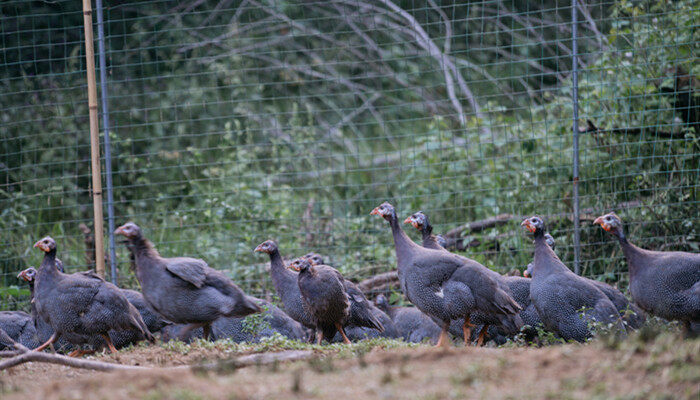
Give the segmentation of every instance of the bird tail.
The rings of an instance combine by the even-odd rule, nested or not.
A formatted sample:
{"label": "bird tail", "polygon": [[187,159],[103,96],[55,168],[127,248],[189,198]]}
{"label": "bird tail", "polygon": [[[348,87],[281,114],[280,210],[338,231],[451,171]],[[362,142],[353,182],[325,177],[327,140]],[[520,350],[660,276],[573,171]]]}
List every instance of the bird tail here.
{"label": "bird tail", "polygon": [[501,313],[506,314],[516,314],[522,311],[522,307],[507,293],[501,289],[497,289],[495,295],[495,303]]}
{"label": "bird tail", "polygon": [[243,317],[251,314],[258,313],[263,311],[261,307],[257,303],[254,298],[245,295],[241,295],[234,304],[230,311],[225,314],[226,316],[233,317]]}
{"label": "bird tail", "polygon": [[352,325],[361,327],[365,327],[375,329],[380,332],[384,332],[384,327],[378,318],[374,314],[372,311],[372,307],[368,301],[358,302],[351,300],[350,318],[348,322]]}
{"label": "bird tail", "polygon": [[145,339],[152,343],[155,343],[155,338],[150,331],[144,321],[136,307],[129,303],[128,302],[129,307],[129,311],[131,322],[134,328],[142,333]]}
{"label": "bird tail", "polygon": [[502,328],[505,335],[513,335],[517,334],[520,330],[524,323],[522,319],[519,314],[514,314],[510,315],[505,315],[499,316],[499,320]]}

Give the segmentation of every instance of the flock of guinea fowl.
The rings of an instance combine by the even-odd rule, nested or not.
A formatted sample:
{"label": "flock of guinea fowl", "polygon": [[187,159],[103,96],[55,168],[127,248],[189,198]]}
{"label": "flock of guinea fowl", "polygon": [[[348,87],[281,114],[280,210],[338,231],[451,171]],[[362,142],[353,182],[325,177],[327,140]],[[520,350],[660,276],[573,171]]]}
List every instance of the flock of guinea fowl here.
{"label": "flock of guinea fowl", "polygon": [[[388,221],[394,240],[400,287],[407,300],[416,307],[392,307],[381,294],[374,304],[335,268],[324,264],[322,256],[311,252],[286,264],[275,241],[267,240],[254,249],[269,255],[272,282],[284,308],[283,312],[270,303],[248,296],[225,274],[208,266],[204,260],[185,257],[166,258],[161,256],[135,223],[128,222],[114,232],[124,236],[142,292],[120,289],[91,272],[64,273],[54,240],[47,236],[35,244],[45,255],[39,268],[22,271],[19,276],[30,283],[32,314],[37,334],[44,332],[45,337],[32,348],[37,351],[66,342],[73,350],[70,355],[84,355],[83,345],[100,346],[116,351],[115,341],[155,340],[152,333],[167,327],[170,335],[186,341],[196,334],[209,339],[224,338],[226,328],[217,327],[218,321],[242,319],[247,315],[260,312],[270,313],[294,324],[298,338],[333,341],[381,334],[410,341],[430,339],[438,346],[449,346],[451,334],[463,340],[466,345],[511,337],[539,326],[566,340],[586,341],[601,326],[620,334],[641,326],[647,312],[664,319],[680,321],[689,335],[697,334],[700,329],[700,254],[644,250],[630,243],[625,236],[620,218],[612,213],[597,218],[595,222],[618,239],[629,268],[631,303],[615,287],[574,274],[555,254],[553,238],[546,232],[544,221],[536,216],[525,219],[521,225],[534,236],[534,259],[525,274],[531,277],[502,276],[470,258],[448,252],[438,236],[434,236],[426,214],[418,212],[405,219],[422,234],[422,244],[414,243],[403,230],[393,206],[386,201],[370,212]],[[416,335],[421,329],[432,334]]]}

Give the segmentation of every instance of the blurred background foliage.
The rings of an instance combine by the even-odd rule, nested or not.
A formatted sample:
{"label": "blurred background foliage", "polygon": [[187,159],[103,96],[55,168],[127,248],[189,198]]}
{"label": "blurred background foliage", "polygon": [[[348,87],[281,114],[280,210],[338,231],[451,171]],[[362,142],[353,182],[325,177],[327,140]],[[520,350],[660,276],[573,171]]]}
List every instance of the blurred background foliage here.
{"label": "blurred background foliage", "polygon": [[[500,215],[505,222],[484,230],[455,230],[450,241],[459,251],[500,272],[525,266],[531,258],[530,240],[518,229],[521,218],[536,213],[544,215],[558,243],[557,253],[569,266],[573,263],[572,198],[572,51],[570,1],[389,1],[198,0],[194,1],[105,1],[108,79],[117,224],[130,220],[139,223],[164,256],[187,255],[204,258],[212,267],[225,270],[251,294],[270,294],[265,258],[251,252],[261,240],[278,239],[283,255],[290,257],[313,250],[325,255],[354,281],[394,268],[395,258],[387,225],[367,214],[384,199],[393,202],[402,217],[419,209],[427,213],[439,234],[465,224]],[[591,1],[579,4],[579,95],[582,273],[626,286],[626,266],[616,245],[590,222],[598,215],[613,209],[621,215],[634,242],[645,248],[699,252],[700,88],[698,59],[700,8],[697,1]],[[73,270],[91,268],[79,224],[91,224],[89,145],[81,2],[59,0],[52,2],[12,0],[0,3],[2,44],[0,69],[0,294],[3,308],[15,308],[29,293],[14,278],[19,270],[40,263],[41,255],[30,246],[47,233],[58,239],[60,256]],[[136,286],[125,249],[119,245],[120,285]]]}

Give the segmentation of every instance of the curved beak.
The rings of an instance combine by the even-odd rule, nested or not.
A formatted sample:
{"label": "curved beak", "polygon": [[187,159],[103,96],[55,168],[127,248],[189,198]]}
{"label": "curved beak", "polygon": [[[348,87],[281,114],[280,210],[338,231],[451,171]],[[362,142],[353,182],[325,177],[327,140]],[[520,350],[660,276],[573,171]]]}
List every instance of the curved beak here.
{"label": "curved beak", "polygon": [[48,252],[49,250],[47,246],[40,240],[35,243],[33,247],[35,248],[39,248],[41,251]]}
{"label": "curved beak", "polygon": [[523,273],[523,276],[527,278],[530,278],[530,274],[526,269]]}
{"label": "curved beak", "polygon": [[370,215],[379,215],[379,211],[378,207],[375,207],[370,213]]}
{"label": "curved beak", "polygon": [[22,279],[26,281],[28,281],[27,277],[26,276],[26,271],[22,270],[17,276],[18,279]]}
{"label": "curved beak", "polygon": [[115,235],[122,235],[126,236],[126,234],[123,226],[119,226],[114,232]]}
{"label": "curved beak", "polygon": [[410,216],[406,218],[403,222],[405,224],[412,223],[412,216]]}
{"label": "curved beak", "polygon": [[254,249],[254,252],[262,252],[263,248],[262,250],[262,245],[263,244],[259,245]]}
{"label": "curved beak", "polygon": [[604,222],[603,216],[600,216],[594,220],[593,224],[598,225],[600,225],[605,231],[609,231],[610,230],[610,226]]}
{"label": "curved beak", "polygon": [[522,227],[526,228],[529,232],[534,233],[536,229],[530,222],[528,218],[521,223],[521,224]]}
{"label": "curved beak", "polygon": [[290,264],[290,265],[287,266],[287,269],[293,270],[299,272],[300,270],[300,268],[294,266]]}

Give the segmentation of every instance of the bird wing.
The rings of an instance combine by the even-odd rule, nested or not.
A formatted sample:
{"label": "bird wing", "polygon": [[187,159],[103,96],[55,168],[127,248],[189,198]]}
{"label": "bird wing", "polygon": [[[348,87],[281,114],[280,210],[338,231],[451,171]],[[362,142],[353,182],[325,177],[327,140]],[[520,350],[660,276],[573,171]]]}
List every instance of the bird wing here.
{"label": "bird wing", "polygon": [[185,257],[178,257],[176,258],[170,258],[165,260],[166,269],[171,273],[184,280],[192,284],[198,288],[202,287],[207,277],[206,271],[208,267],[207,263],[204,260]]}

